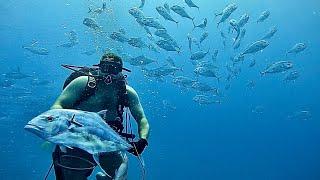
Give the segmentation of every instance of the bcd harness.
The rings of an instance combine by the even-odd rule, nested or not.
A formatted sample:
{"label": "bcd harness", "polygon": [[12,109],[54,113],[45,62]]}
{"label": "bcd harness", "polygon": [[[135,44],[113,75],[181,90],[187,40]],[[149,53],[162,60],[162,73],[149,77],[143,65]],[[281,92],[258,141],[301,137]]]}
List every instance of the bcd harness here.
{"label": "bcd harness", "polygon": [[129,102],[126,87],[127,82],[126,79],[127,76],[122,74],[121,72],[116,75],[111,74],[106,76],[99,75],[99,67],[72,66],[74,65],[62,65],[62,67],[69,69],[73,71],[65,81],[63,87],[64,90],[69,83],[78,77],[83,76],[87,76],[88,80],[85,89],[78,100],[74,104],[75,107],[79,105],[79,104],[95,94],[97,90],[97,83],[115,84],[117,91],[117,116],[114,120],[105,122],[111,127],[121,136],[125,138],[129,141],[129,139],[134,140],[135,136],[132,132],[128,132],[128,126],[129,116],[130,115],[126,114],[126,129],[123,124],[124,120],[123,116],[125,107],[128,107]]}

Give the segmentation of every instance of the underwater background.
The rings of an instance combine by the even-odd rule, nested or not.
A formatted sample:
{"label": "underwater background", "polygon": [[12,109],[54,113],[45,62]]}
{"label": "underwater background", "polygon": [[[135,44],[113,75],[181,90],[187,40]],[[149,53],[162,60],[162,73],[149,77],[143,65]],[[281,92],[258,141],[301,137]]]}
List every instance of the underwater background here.
{"label": "underwater background", "polygon": [[[124,58],[126,68],[133,70],[128,75],[128,82],[138,93],[151,127],[151,133],[148,147],[143,154],[146,167],[146,179],[212,179],[227,180],[232,179],[255,180],[259,179],[272,180],[320,180],[320,120],[320,75],[319,49],[320,45],[320,2],[316,0],[252,1],[248,0],[226,1],[192,0],[199,8],[191,8],[182,0],[147,0],[142,10],[145,15],[157,18],[179,45],[179,52],[170,52],[155,46],[159,52],[152,51],[148,48],[138,48],[111,39],[110,34],[120,29],[128,38],[141,37],[144,42],[154,44],[159,38],[153,35],[153,40],[128,12],[133,7],[140,6],[140,0],[57,0],[53,1],[35,0],[22,1],[8,0],[0,0],[0,7],[0,61],[1,65],[0,88],[0,160],[0,179],[43,179],[51,163],[51,152],[41,148],[42,140],[23,129],[24,125],[35,116],[49,109],[62,90],[63,82],[71,72],[61,67],[60,64],[87,65],[97,64],[104,51],[111,51],[117,53]],[[219,50],[215,62],[219,78],[200,76],[194,72],[196,65],[190,58],[192,53],[209,50],[209,54],[204,59],[211,62],[214,50]],[[164,4],[183,6],[197,24],[207,17],[208,21],[206,28],[194,28],[191,20],[170,12],[178,24],[164,20],[157,12],[155,8]],[[246,49],[249,45],[263,37],[269,29],[275,25],[278,30],[274,36],[268,40],[269,46],[257,53],[245,55],[243,62],[234,62],[234,58]],[[238,19],[245,13],[249,15],[249,22],[244,26],[246,32],[238,49],[233,49],[233,39],[236,34],[229,31],[229,19]],[[179,76],[188,77],[195,81],[205,83],[220,90],[218,94],[175,84],[172,79]],[[172,58],[176,67],[183,69],[167,76],[155,77],[147,76],[145,68],[152,69],[166,65],[168,57]],[[281,60],[293,62],[293,68],[285,72],[260,75],[269,65]],[[224,23],[216,27],[220,17],[214,17],[230,3],[237,3],[237,8]],[[141,171],[137,159],[130,155],[128,179],[141,179]],[[158,62],[141,67],[130,65],[130,57],[139,57],[141,54]],[[99,32],[83,24],[84,18],[92,18],[101,28]],[[306,43],[306,49],[298,53],[286,53],[297,43]],[[88,8],[92,9],[101,7],[104,1],[107,8],[100,14],[88,13]],[[76,43],[66,47],[71,30],[76,34]],[[270,16],[262,22],[256,23],[259,16],[268,9]],[[197,102],[197,95],[213,98],[214,101]],[[299,76],[289,80],[285,79],[290,71],[298,72]],[[188,47],[188,34],[194,38],[191,52]],[[209,36],[197,47],[200,38],[205,31]],[[43,48],[44,55],[31,49]],[[54,174],[52,170],[49,179],[54,179]],[[233,67],[233,71],[225,67]],[[221,31],[226,36],[222,38]],[[9,76],[13,74],[22,76]]]}

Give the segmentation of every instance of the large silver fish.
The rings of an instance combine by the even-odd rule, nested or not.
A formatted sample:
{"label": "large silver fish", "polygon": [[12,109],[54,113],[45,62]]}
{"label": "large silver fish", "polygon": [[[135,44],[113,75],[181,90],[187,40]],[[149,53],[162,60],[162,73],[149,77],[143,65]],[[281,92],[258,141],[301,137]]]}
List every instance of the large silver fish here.
{"label": "large silver fish", "polygon": [[81,149],[93,155],[94,159],[95,159],[97,164],[100,165],[97,159],[99,153],[108,152],[123,152],[133,147],[128,143],[109,126],[101,117],[98,113],[77,110],[65,109],[53,109],[45,112],[39,115],[28,122],[24,128],[26,130],[47,141],[60,146],[60,147],[77,148]]}
{"label": "large silver fish", "polygon": [[132,147],[124,140],[102,119],[98,113],[77,110],[65,109],[53,109],[45,112],[30,120],[24,128],[32,133],[45,140],[55,144],[71,148],[76,147],[84,150],[91,154],[95,154],[105,152],[125,151]]}

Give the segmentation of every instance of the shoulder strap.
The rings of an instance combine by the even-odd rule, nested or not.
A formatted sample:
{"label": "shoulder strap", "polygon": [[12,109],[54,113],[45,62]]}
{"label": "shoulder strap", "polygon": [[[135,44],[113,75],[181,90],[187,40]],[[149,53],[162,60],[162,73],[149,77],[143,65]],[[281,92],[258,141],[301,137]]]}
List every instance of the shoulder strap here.
{"label": "shoulder strap", "polygon": [[74,103],[74,106],[77,106],[82,102],[86,100],[91,96],[95,94],[97,87],[97,83],[98,83],[96,79],[93,77],[88,76],[88,79],[85,89],[78,100]]}

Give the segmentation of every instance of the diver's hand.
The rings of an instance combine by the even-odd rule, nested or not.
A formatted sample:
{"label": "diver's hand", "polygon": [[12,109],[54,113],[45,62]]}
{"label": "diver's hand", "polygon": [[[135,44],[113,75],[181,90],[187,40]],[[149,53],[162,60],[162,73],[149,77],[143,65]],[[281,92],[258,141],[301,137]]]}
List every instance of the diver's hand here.
{"label": "diver's hand", "polygon": [[144,150],[145,148],[148,144],[147,140],[142,138],[141,139],[135,142],[130,142],[130,144],[134,147],[130,149],[129,148],[128,152],[136,156],[138,156],[138,154],[141,154]]}

